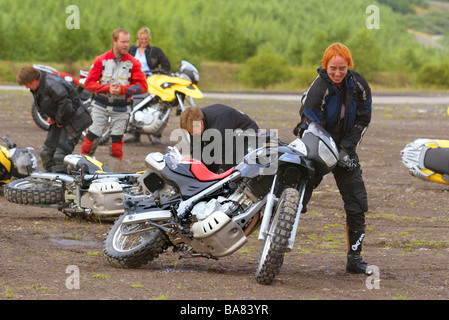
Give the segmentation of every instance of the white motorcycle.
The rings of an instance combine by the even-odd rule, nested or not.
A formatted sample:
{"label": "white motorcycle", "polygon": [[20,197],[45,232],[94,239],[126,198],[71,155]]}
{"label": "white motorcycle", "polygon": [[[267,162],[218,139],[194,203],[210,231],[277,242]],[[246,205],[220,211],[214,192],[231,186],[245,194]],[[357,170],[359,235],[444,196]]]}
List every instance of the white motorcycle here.
{"label": "white motorcycle", "polygon": [[316,174],[324,175],[332,171],[338,160],[338,150],[335,143],[328,133],[319,125],[312,123],[302,136],[289,144],[281,142],[273,146],[271,139],[268,147],[259,148],[249,153],[239,165],[219,175],[208,171],[202,163],[196,160],[184,160],[176,148],[169,147],[166,155],[152,153],[147,156],[146,163],[149,169],[145,185],[153,194],[153,198],[136,203],[127,200],[125,214],[116,220],[106,238],[104,252],[112,264],[127,268],[140,266],[156,258],[170,246],[174,246],[174,251],[183,253],[183,257],[203,257],[216,259],[232,254],[247,242],[247,237],[260,225],[259,240],[264,241],[264,245],[256,272],[256,280],[262,284],[270,284],[279,272],[284,260],[285,252],[292,250],[301,213],[306,186]]}
{"label": "white motorcycle", "polygon": [[60,172],[40,172],[35,170],[29,176],[13,180],[6,184],[4,188],[5,197],[9,202],[44,207],[55,207],[69,217],[77,217],[115,218],[124,213],[124,203],[127,198],[137,202],[150,196],[143,186],[142,178],[144,171],[132,173],[115,173],[100,162],[88,156],[68,155],[64,158],[65,169]]}

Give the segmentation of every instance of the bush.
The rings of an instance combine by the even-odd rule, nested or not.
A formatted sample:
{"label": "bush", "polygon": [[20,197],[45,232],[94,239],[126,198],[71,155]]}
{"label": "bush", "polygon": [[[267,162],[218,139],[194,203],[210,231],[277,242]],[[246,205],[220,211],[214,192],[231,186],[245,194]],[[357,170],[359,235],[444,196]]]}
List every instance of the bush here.
{"label": "bush", "polygon": [[257,54],[246,61],[243,65],[238,74],[238,79],[243,83],[251,87],[258,87],[265,88],[269,85],[278,83],[289,80],[291,77],[290,67],[287,59],[269,49],[258,50]]}
{"label": "bush", "polygon": [[442,62],[440,63],[427,63],[423,65],[420,69],[418,73],[418,78],[417,80],[419,84],[428,85],[434,85],[438,86],[449,87],[449,62]]}

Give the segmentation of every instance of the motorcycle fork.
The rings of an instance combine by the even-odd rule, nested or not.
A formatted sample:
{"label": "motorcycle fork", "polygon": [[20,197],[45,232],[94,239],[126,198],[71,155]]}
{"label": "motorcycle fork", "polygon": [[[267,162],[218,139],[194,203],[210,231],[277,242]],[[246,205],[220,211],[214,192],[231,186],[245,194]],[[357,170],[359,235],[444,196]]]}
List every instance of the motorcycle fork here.
{"label": "motorcycle fork", "polygon": [[272,185],[268,194],[264,212],[260,228],[258,240],[262,240],[263,242],[268,234],[268,232],[269,228],[272,214],[275,204],[278,200],[278,199],[275,195],[275,189],[278,176],[276,174],[273,179]]}
{"label": "motorcycle fork", "polygon": [[296,235],[296,233],[299,223],[300,217],[303,207],[303,203],[305,192],[307,186],[307,182],[302,182],[299,187],[299,201],[294,223],[293,227],[289,240],[287,248],[288,251],[292,251]]}
{"label": "motorcycle fork", "polygon": [[[277,181],[278,176],[275,174],[273,181],[270,191],[267,196],[267,200],[260,228],[258,240],[265,240],[270,228],[270,223],[272,219],[273,210],[275,207],[279,199],[275,195],[275,189]],[[298,227],[301,213],[303,207],[303,203],[305,191],[307,184],[304,180],[304,182],[300,183],[299,190],[299,201],[292,232],[291,233],[288,243],[287,250],[292,251],[296,235],[296,231]]]}

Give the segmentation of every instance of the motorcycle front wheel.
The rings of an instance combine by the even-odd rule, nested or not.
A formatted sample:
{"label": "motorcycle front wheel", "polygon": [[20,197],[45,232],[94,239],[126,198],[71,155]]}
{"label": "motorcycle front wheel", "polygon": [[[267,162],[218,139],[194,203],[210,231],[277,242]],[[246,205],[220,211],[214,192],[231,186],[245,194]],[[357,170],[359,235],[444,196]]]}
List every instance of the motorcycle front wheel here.
{"label": "motorcycle front wheel", "polygon": [[266,237],[264,245],[255,276],[257,282],[266,285],[271,284],[275,277],[279,272],[284,260],[284,255],[287,249],[291,232],[294,232],[293,227],[297,211],[299,199],[299,194],[297,190],[293,188],[286,188],[280,197],[270,224],[269,232]]}
{"label": "motorcycle front wheel", "polygon": [[160,230],[145,223],[138,223],[130,225],[121,225],[126,215],[126,213],[117,219],[108,233],[104,243],[104,252],[108,260],[112,265],[124,268],[137,268],[146,264],[156,258],[167,249],[170,244],[168,237]]}
{"label": "motorcycle front wheel", "polygon": [[49,205],[61,203],[64,199],[65,188],[63,183],[59,181],[37,178],[28,177],[15,180],[13,180],[6,185],[4,189],[5,198],[10,202],[19,204],[34,205]]}

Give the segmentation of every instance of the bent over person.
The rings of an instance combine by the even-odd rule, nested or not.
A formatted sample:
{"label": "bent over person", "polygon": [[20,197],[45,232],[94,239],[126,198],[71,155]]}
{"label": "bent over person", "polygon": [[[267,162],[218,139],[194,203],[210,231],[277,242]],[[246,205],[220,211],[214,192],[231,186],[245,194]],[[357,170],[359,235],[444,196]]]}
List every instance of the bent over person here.
{"label": "bent over person", "polygon": [[128,53],[130,37],[128,32],[124,29],[115,29],[112,35],[112,49],[96,58],[85,82],[85,88],[89,91],[93,92],[92,114],[93,124],[89,127],[88,132],[81,148],[81,154],[93,155],[95,152],[94,141],[100,137],[110,117],[111,145],[109,163],[109,168],[115,172],[120,171],[120,166],[123,156],[123,137],[125,133],[132,105],[132,96],[147,92],[148,89],[145,76],[141,69],[141,63]]}
{"label": "bent over person", "polygon": [[[373,272],[361,255],[362,243],[365,236],[365,213],[368,209],[367,195],[356,150],[371,120],[371,107],[372,101],[370,88],[364,77],[355,71],[348,69],[353,67],[353,60],[349,49],[341,43],[334,43],[325,50],[322,61],[322,65],[318,70],[318,76],[301,98],[302,105],[300,109],[301,120],[294,130],[294,135],[301,135],[311,122],[316,122],[325,128],[334,139],[340,152],[340,159],[333,173],[335,179],[344,203],[346,218],[348,247],[346,272],[351,273],[362,273],[369,274]],[[318,186],[323,177],[317,177],[307,189],[304,198],[305,206],[312,194],[312,189]]]}
{"label": "bent over person", "polygon": [[[200,153],[207,153],[200,159],[196,159],[203,162],[209,170],[215,173],[221,173],[231,168],[244,159],[239,157],[247,154],[253,146],[247,139],[243,138],[243,151],[240,155],[237,151],[237,141],[235,135],[226,134],[227,129],[235,133],[236,130],[246,131],[247,130],[253,133],[257,133],[259,129],[258,125],[249,116],[238,110],[226,105],[218,104],[214,104],[202,108],[196,107],[188,107],[181,113],[180,120],[180,128],[186,130],[190,135],[191,151],[195,157],[195,148],[194,143],[199,140]],[[212,161],[206,161],[205,156],[210,157]],[[232,150],[227,150],[226,146],[232,146]],[[213,133],[219,134],[214,137]],[[230,138],[230,142],[225,140]],[[210,147],[215,146],[215,148]]]}
{"label": "bent over person", "polygon": [[64,156],[72,153],[81,136],[82,133],[92,122],[89,112],[83,105],[80,99],[78,92],[69,83],[59,76],[50,73],[44,72],[30,66],[26,66],[19,70],[17,77],[17,81],[19,85],[25,85],[31,92],[39,112],[48,115],[47,121],[50,125],[46,139],[40,153],[41,160],[46,171],[52,171],[52,167],[63,165]]}

